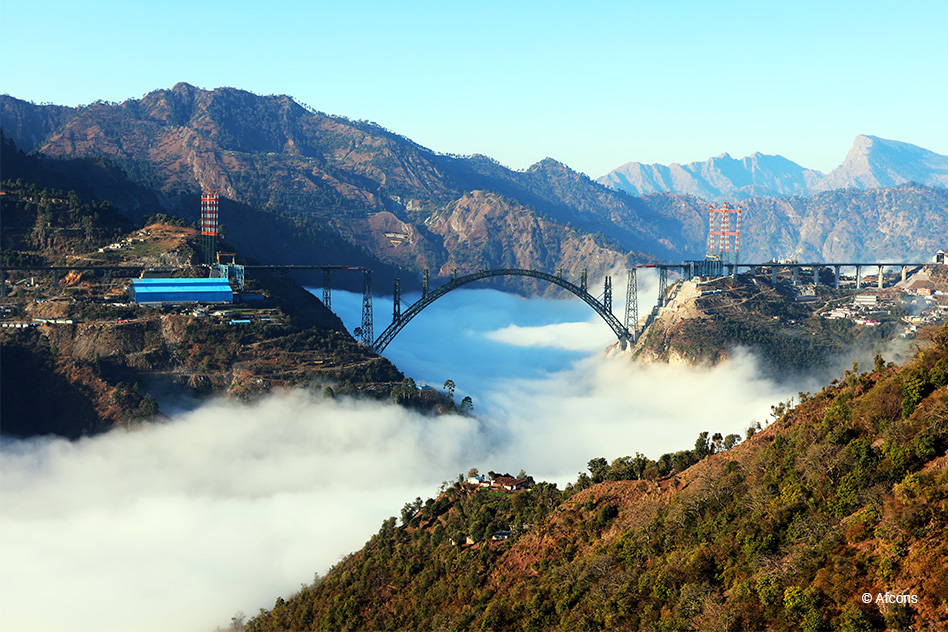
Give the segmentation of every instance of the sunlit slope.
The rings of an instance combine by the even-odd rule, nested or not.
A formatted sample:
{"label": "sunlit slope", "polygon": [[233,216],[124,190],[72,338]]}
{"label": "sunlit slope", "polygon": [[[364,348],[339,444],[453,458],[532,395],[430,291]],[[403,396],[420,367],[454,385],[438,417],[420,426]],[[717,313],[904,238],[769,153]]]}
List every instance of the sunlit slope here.
{"label": "sunlit slope", "polygon": [[[476,629],[883,629],[943,629],[948,623],[948,386],[948,327],[930,333],[931,343],[903,367],[887,366],[880,357],[870,373],[850,373],[781,416],[774,424],[727,451],[722,447],[735,441],[701,435],[694,448],[652,461],[642,458],[590,461],[590,472],[562,492],[542,483],[523,493],[492,494],[458,483],[434,499],[404,506],[401,525],[392,517],[361,550],[336,565],[325,578],[249,622],[250,630]],[[501,529],[512,531],[509,539],[494,542],[490,535]]]}

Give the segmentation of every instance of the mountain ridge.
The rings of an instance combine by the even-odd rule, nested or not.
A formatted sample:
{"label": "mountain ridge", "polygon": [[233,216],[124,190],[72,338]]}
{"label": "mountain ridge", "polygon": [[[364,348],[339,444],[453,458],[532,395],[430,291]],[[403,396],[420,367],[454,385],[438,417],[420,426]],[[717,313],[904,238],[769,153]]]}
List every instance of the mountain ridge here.
{"label": "mountain ridge", "polygon": [[824,178],[817,186],[817,190],[829,190],[849,187],[863,189],[891,187],[910,182],[917,182],[931,186],[948,187],[948,157],[908,143],[883,139],[868,135],[858,135],[855,140],[843,163]]}
{"label": "mountain ridge", "polygon": [[[418,285],[423,269],[449,271],[462,258],[472,270],[503,267],[509,248],[513,259],[539,268],[551,264],[551,259],[529,255],[546,251],[550,234],[568,235],[554,251],[568,253],[555,265],[575,277],[586,265],[578,253],[587,251],[583,235],[592,235],[590,278],[609,274],[611,265],[703,258],[707,244],[706,202],[720,186],[728,185],[744,206],[744,261],[822,257],[848,249],[847,257],[867,258],[894,251],[928,259],[934,249],[946,247],[937,226],[948,222],[948,203],[943,188],[903,184],[885,189],[856,189],[808,192],[822,176],[782,158],[757,153],[738,161],[726,154],[675,173],[686,180],[696,174],[706,183],[692,194],[660,192],[639,196],[609,188],[549,157],[517,172],[486,156],[439,154],[376,124],[323,114],[284,95],[259,96],[235,88],[201,89],[183,83],[117,104],[100,102],[80,108],[35,105],[0,95],[4,134],[64,173],[82,171],[101,199],[110,199],[134,219],[143,213],[142,195],[117,190],[110,175],[90,173],[89,160],[123,169],[134,183],[151,191],[152,204],[176,206],[197,196],[203,187],[220,188],[226,201],[242,211],[231,237],[246,253],[263,261],[287,262],[288,249],[277,246],[291,236],[299,242],[292,253],[350,252],[402,273],[404,284]],[[549,228],[517,235],[513,227],[521,220],[493,225],[498,234],[476,241],[476,251],[457,251],[471,242],[429,229],[437,218],[477,191],[511,200],[506,206]],[[311,245],[289,233],[273,242],[247,230],[254,216],[275,225],[268,235],[280,235],[273,216],[284,218],[283,225],[305,224],[316,239]],[[382,231],[412,234],[412,239],[393,244]],[[454,214],[453,227],[464,217],[475,223],[480,213]],[[534,292],[518,280],[505,287]],[[469,236],[481,230],[472,224],[459,229]],[[790,197],[769,196],[782,191],[797,191]],[[182,216],[196,219],[196,206]]]}
{"label": "mountain ridge", "polygon": [[779,155],[767,155],[757,152],[738,160],[725,153],[715,157],[682,165],[677,163],[666,165],[628,162],[596,180],[601,184],[636,195],[663,192],[693,195],[715,201],[730,201],[761,197],[811,196],[824,191],[849,188],[860,189],[885,188],[912,182],[938,187],[948,187],[948,157],[911,144],[867,135],[858,135],[842,163],[828,174],[805,168]]}

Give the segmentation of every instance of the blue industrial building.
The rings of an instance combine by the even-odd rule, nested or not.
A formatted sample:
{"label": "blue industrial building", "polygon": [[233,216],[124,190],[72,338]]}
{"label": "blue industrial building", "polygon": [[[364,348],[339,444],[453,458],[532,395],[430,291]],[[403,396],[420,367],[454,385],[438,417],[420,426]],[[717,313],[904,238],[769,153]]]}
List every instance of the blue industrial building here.
{"label": "blue industrial building", "polygon": [[233,303],[233,291],[227,279],[215,278],[151,278],[149,279],[134,279],[129,291],[132,300],[139,304],[172,304],[195,303]]}

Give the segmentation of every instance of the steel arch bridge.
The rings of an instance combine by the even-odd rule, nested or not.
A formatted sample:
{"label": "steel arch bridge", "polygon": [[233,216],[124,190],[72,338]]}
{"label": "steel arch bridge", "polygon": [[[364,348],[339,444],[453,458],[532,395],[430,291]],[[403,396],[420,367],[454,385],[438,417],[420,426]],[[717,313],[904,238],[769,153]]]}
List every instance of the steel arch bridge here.
{"label": "steel arch bridge", "polygon": [[606,305],[588,293],[584,287],[578,286],[557,276],[535,270],[521,269],[495,269],[493,270],[484,270],[464,276],[458,277],[430,292],[423,292],[423,297],[403,312],[399,313],[396,300],[396,310],[392,324],[381,333],[372,346],[373,350],[380,354],[400,331],[416,316],[428,306],[449,292],[470,283],[487,278],[505,276],[519,276],[535,278],[560,286],[583,300],[609,325],[621,342],[632,338],[630,331],[611,311],[611,284],[607,282],[605,298]]}

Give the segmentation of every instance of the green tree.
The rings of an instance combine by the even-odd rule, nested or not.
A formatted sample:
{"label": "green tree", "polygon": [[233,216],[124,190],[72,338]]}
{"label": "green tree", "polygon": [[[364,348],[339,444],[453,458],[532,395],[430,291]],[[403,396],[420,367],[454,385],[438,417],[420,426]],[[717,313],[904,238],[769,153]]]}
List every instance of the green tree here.
{"label": "green tree", "polygon": [[141,415],[146,418],[151,418],[158,414],[159,410],[159,406],[157,400],[150,394],[146,394],[140,402],[138,408]]}
{"label": "green tree", "polygon": [[590,460],[587,465],[587,468],[592,475],[592,480],[595,484],[603,481],[609,469],[609,463],[604,457],[597,457]]}
{"label": "green tree", "polygon": [[713,449],[709,439],[709,431],[702,431],[696,440],[695,444],[694,455],[698,461],[708,456],[713,453]]}

